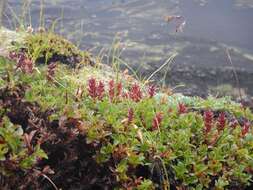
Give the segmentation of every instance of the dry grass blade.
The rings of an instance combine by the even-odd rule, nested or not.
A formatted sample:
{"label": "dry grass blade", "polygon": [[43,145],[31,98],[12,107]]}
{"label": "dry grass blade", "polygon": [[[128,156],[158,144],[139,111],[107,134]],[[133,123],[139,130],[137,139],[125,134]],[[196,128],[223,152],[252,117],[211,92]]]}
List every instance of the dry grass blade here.
{"label": "dry grass blade", "polygon": [[165,62],[164,64],[163,64],[154,72],[146,79],[146,82],[150,81],[154,76],[156,74],[163,69],[166,65],[171,64],[171,63],[178,54],[179,53],[173,53]]}
{"label": "dry grass blade", "polygon": [[166,167],[161,157],[159,156],[155,156],[154,158],[156,162],[157,162],[159,167],[162,172],[163,176],[162,177],[162,189],[165,190],[170,190],[170,184],[168,175]]}
{"label": "dry grass blade", "polygon": [[[232,59],[228,48],[227,47],[226,52],[228,59],[229,63],[232,67],[232,69],[236,82],[237,87],[238,89],[240,101],[242,103],[243,101],[241,89],[240,84],[239,78],[236,71],[232,61]],[[246,118],[246,111],[244,108],[244,115]]]}
{"label": "dry grass blade", "polygon": [[242,102],[242,94],[240,86],[239,78],[236,71],[232,61],[232,60],[228,47],[226,50],[226,54],[229,62],[228,63],[232,66],[232,70],[235,78],[237,87],[239,92],[240,99]]}
{"label": "dry grass blade", "polygon": [[1,0],[0,3],[0,28],[2,25],[2,20],[4,11],[2,10],[4,10],[5,0]]}
{"label": "dry grass blade", "polygon": [[53,186],[55,190],[61,190],[59,189],[58,188],[52,180],[45,174],[40,171],[39,171],[35,169],[34,170],[37,174],[42,176],[50,182],[51,185],[52,183],[52,187]]}

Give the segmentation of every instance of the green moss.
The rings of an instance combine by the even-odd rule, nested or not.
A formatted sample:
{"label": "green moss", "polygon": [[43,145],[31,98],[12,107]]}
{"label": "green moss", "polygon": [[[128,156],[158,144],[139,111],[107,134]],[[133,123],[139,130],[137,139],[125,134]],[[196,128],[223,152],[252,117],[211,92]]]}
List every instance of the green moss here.
{"label": "green moss", "polygon": [[91,58],[89,53],[79,50],[74,44],[62,37],[58,35],[51,33],[35,33],[37,34],[32,34],[28,35],[24,38],[24,42],[23,47],[28,54],[31,59],[37,62],[42,63],[57,62],[57,61],[74,66],[78,65],[79,64],[91,64]]}

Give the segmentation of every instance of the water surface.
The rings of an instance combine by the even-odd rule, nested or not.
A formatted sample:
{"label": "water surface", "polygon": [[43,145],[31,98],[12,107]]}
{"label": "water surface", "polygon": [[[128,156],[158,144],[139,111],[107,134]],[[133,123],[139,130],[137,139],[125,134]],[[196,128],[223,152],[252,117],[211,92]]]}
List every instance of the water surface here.
{"label": "water surface", "polygon": [[[239,72],[253,72],[253,26],[252,22],[253,16],[253,5],[252,1],[242,0],[132,0],[57,0],[53,1],[45,0],[45,20],[48,27],[53,20],[58,20],[56,27],[57,32],[66,36],[70,39],[79,44],[82,49],[91,49],[96,53],[100,52],[102,48],[109,49],[115,36],[119,34],[121,41],[121,46],[124,50],[121,57],[136,69],[140,66],[140,72],[147,75],[155,70],[175,51],[179,53],[172,66],[171,75],[167,77],[166,82],[172,85],[183,83],[187,85],[207,86],[209,85],[214,86],[229,83],[234,84],[232,74],[223,74],[226,76],[217,76],[217,72],[225,68],[229,67],[225,49],[230,48],[234,65]],[[165,15],[182,15],[186,21],[186,25],[182,33],[175,33],[175,23],[166,23],[163,19]],[[31,4],[31,14],[33,26],[36,28],[39,22],[40,0],[34,0]],[[22,3],[18,0],[9,0],[9,5],[18,11]],[[251,83],[243,77],[242,80],[243,85],[247,90],[252,92]],[[214,78],[210,78],[209,74],[205,70],[210,71],[210,68],[214,70]],[[189,77],[183,77],[177,73],[183,72],[188,72]],[[160,72],[157,81],[164,73]],[[199,85],[201,75],[204,79]],[[170,77],[173,73],[174,77]]]}

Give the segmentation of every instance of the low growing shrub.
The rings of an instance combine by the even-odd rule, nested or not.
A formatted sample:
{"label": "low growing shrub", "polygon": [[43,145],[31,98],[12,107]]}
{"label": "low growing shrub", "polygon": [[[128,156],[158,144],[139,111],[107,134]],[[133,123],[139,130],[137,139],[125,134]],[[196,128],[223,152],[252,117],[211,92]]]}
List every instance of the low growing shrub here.
{"label": "low growing shrub", "polygon": [[[61,65],[56,66],[49,80],[47,66],[37,66],[33,73],[23,72],[12,63],[5,64],[1,62],[1,73],[0,106],[1,114],[0,141],[1,148],[0,155],[1,175],[6,182],[6,188],[15,189],[35,188],[48,189],[52,187],[66,189],[198,189],[244,189],[252,185],[253,165],[253,134],[252,123],[253,115],[250,110],[226,98],[217,99],[212,97],[207,99],[183,97],[176,95],[169,96],[161,93],[153,86],[147,86],[137,83],[129,84],[122,80],[112,80],[108,82],[98,80],[94,77],[80,84],[74,83],[67,76],[70,70]],[[21,186],[8,186],[9,179],[15,179],[17,185],[23,181],[23,175],[30,179]]]}

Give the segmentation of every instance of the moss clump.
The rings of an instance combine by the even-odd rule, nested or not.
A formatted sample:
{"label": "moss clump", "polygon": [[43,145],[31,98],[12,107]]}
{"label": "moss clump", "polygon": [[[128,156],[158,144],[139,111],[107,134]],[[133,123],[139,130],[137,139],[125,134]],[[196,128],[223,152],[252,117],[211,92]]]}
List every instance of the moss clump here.
{"label": "moss clump", "polygon": [[24,43],[22,48],[28,55],[32,60],[38,63],[47,63],[45,64],[52,62],[60,62],[74,67],[78,65],[87,64],[91,65],[94,64],[89,53],[79,50],[74,44],[60,36],[52,33],[37,33],[35,34],[31,34],[26,36],[24,40]]}

